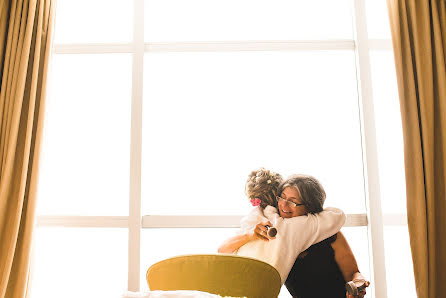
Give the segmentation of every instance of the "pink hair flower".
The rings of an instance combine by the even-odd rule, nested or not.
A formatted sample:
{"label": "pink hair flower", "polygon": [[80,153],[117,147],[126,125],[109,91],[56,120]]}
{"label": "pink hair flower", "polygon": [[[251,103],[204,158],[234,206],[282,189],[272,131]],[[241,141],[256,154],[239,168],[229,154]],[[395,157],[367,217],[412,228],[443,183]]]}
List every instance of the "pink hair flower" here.
{"label": "pink hair flower", "polygon": [[250,201],[252,205],[253,206],[260,206],[261,200],[258,198],[254,198],[256,199],[251,199]]}

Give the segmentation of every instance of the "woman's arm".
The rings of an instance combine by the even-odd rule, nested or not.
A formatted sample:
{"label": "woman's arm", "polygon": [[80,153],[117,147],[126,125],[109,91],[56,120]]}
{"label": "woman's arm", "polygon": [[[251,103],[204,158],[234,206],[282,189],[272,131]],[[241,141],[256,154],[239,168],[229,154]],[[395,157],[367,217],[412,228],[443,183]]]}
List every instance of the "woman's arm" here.
{"label": "woman's arm", "polygon": [[[362,279],[366,280],[359,271],[357,263],[352,251],[347,241],[342,233],[338,231],[336,241],[332,242],[332,247],[335,253],[335,259],[342,273],[344,278],[346,282],[356,279]],[[365,291],[361,293],[360,297],[363,297],[365,295]],[[368,281],[365,282],[369,283]]]}
{"label": "woman's arm", "polygon": [[267,231],[266,225],[273,226],[269,221],[266,222],[258,223],[254,228],[242,234],[234,236],[228,239],[221,244],[218,249],[218,253],[232,253],[237,250],[242,246],[251,241],[259,239],[266,241],[269,241],[269,239],[266,235]]}

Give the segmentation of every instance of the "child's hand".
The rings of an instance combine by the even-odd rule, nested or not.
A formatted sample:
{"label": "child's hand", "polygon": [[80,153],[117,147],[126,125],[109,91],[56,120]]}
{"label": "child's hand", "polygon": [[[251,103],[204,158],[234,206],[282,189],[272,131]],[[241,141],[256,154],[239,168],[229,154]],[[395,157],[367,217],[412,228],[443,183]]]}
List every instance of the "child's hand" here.
{"label": "child's hand", "polygon": [[272,226],[272,224],[269,221],[263,222],[257,224],[253,230],[252,233],[252,240],[255,240],[260,239],[265,241],[269,241],[271,238],[271,240],[276,238],[275,237],[269,238],[267,234],[267,227],[265,226]]}

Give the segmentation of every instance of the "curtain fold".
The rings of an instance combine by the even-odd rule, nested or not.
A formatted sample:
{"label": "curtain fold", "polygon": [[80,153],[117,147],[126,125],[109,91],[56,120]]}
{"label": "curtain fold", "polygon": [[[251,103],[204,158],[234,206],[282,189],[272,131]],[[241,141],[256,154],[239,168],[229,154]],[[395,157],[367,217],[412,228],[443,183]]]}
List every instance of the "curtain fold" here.
{"label": "curtain fold", "polygon": [[401,110],[404,141],[408,223],[416,286],[418,297],[436,298],[444,296],[446,292],[446,275],[443,271],[446,266],[446,182],[445,174],[446,166],[446,14],[445,0],[387,0],[394,53]]}
{"label": "curtain fold", "polygon": [[0,87],[0,211],[0,297],[24,297],[29,295],[30,256],[35,218],[35,213],[40,147],[43,128],[46,85],[51,48],[55,0],[0,0]]}

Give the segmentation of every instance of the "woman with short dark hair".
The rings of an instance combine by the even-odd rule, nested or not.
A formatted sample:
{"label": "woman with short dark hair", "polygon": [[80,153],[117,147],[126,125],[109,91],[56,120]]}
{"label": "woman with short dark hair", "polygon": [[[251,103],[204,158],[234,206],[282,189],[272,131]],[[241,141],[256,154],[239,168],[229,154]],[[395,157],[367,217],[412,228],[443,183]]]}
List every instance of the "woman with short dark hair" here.
{"label": "woman with short dark hair", "polygon": [[[355,297],[346,293],[345,285],[347,281],[356,281],[358,285],[364,283],[368,286],[369,284],[359,271],[355,258],[343,234],[340,232],[320,242],[313,245],[298,256],[291,270],[285,283],[288,290],[293,297],[304,298],[334,298]],[[321,212],[326,198],[326,193],[319,181],[314,177],[306,175],[292,175],[282,182],[279,188],[282,200],[292,201],[296,201],[302,204],[291,210],[289,208],[279,205],[279,211],[281,216],[286,218],[292,216],[304,215],[309,213],[313,214]],[[366,294],[366,290],[359,292],[358,297],[362,297]]]}

